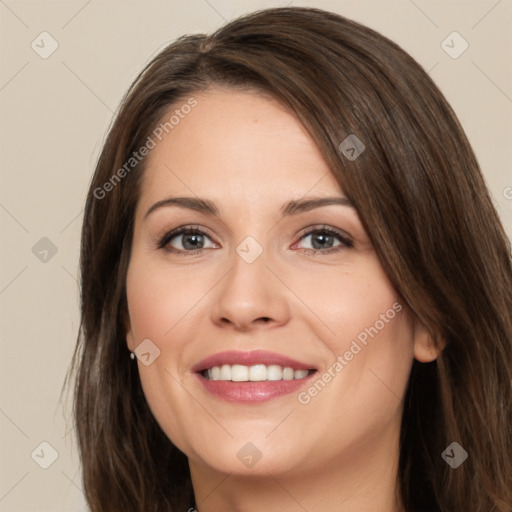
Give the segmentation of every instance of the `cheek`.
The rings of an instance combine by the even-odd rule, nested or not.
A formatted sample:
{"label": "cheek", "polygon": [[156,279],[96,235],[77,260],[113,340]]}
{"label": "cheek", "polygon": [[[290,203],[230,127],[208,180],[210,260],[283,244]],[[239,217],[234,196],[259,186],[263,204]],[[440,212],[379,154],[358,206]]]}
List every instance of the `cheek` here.
{"label": "cheek", "polygon": [[385,338],[387,333],[397,326],[395,321],[402,316],[396,309],[406,310],[400,302],[400,297],[384,272],[374,253],[372,252],[365,255],[358,255],[356,262],[341,266],[331,267],[321,273],[310,273],[310,278],[305,278],[303,274],[296,276],[289,276],[289,282],[293,282],[293,288],[297,295],[316,316],[318,324],[326,334],[323,338],[336,354],[343,353],[350,348],[351,340],[360,339],[363,343],[378,332],[380,338]]}
{"label": "cheek", "polygon": [[191,428],[187,422],[192,409],[196,415],[201,415],[201,409],[194,410],[195,403],[183,384],[186,378],[184,374],[190,359],[190,340],[197,331],[197,315],[202,305],[201,300],[212,286],[208,279],[200,278],[192,269],[180,272],[144,259],[136,254],[131,260],[126,283],[128,306],[132,331],[127,340],[132,350],[145,339],[151,340],[158,348],[161,354],[148,366],[137,361],[141,383],[146,400],[153,415],[166,434],[179,449],[191,451],[185,432]]}
{"label": "cheek", "polygon": [[[163,343],[172,336],[172,331],[182,324],[188,313],[201,301],[208,289],[206,282],[193,273],[185,271],[177,272],[164,266],[152,263],[151,267],[144,265],[143,261],[136,260],[131,263],[127,277],[127,296],[132,328],[135,335],[135,342],[140,343],[144,338],[154,339],[156,343]],[[171,346],[178,348],[174,341]],[[167,349],[170,344],[164,343]]]}
{"label": "cheek", "polygon": [[329,334],[322,338],[328,350],[327,358],[331,361],[324,373],[327,385],[318,384],[317,389],[302,395],[303,402],[310,400],[309,406],[320,414],[320,409],[331,410],[331,424],[348,425],[371,429],[386,422],[399,411],[402,397],[405,391],[413,357],[412,325],[399,296],[376,259],[368,258],[355,272],[333,272],[323,287],[313,287],[310,282],[303,288],[308,290],[308,304],[319,316],[323,324],[329,327]]}

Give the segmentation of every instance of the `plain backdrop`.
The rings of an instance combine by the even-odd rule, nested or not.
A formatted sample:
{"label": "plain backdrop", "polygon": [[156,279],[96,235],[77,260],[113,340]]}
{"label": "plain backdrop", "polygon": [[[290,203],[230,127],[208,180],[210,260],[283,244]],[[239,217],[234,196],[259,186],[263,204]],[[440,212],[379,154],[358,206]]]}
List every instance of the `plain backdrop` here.
{"label": "plain backdrop", "polygon": [[0,510],[7,512],[77,512],[86,510],[81,488],[80,469],[69,414],[70,401],[60,400],[61,388],[73,350],[79,323],[77,281],[80,227],[87,188],[111,119],[125,90],[148,60],[167,43],[185,33],[210,32],[238,15],[261,8],[286,5],[323,7],[359,21],[391,38],[418,60],[440,87],[457,114],[475,150],[496,205],[510,237],[512,233],[512,68],[509,63],[512,38],[512,0],[486,0],[434,1],[428,0],[368,1],[258,1],[254,0],[120,1],[109,0],[37,1],[0,0],[0,45],[1,57],[0,86],[0,130],[2,184],[0,194],[1,262],[0,273],[1,334],[0,371]]}

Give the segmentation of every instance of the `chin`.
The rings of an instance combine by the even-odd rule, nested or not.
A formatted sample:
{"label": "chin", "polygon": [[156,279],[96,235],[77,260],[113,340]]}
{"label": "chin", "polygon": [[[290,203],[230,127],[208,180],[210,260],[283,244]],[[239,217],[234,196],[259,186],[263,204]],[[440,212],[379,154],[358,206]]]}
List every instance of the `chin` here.
{"label": "chin", "polygon": [[271,444],[246,441],[242,442],[232,440],[223,446],[217,445],[217,449],[213,450],[202,447],[189,454],[189,459],[195,461],[202,466],[206,466],[213,471],[243,477],[268,477],[269,473],[275,475],[291,472],[302,465],[301,458],[291,452],[290,448],[279,451]]}

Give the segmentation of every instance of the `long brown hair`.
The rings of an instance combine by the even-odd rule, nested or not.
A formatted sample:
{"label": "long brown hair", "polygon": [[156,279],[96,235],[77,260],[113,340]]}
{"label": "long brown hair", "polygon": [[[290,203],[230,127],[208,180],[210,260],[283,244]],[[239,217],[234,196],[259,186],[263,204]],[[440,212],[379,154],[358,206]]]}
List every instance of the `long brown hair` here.
{"label": "long brown hair", "polygon": [[[165,435],[153,417],[144,398],[137,369],[128,356],[125,334],[126,304],[125,282],[131,247],[134,215],[145,159],[124,173],[118,171],[147,140],[168,109],[213,85],[255,90],[272,95],[293,111],[313,137],[345,194],[355,205],[382,264],[402,298],[431,333],[436,344],[445,348],[436,362],[424,364],[414,361],[404,404],[397,492],[406,509],[483,512],[512,510],[512,322],[512,270],[510,245],[494,208],[471,147],[453,111],[425,71],[397,45],[372,30],[333,13],[310,8],[275,8],[254,13],[232,21],[211,35],[186,35],[168,46],[148,64],[128,90],[107,137],[89,188],[83,224],[81,252],[81,325],[70,375],[76,375],[74,414],[82,463],[84,490],[92,512],[157,512],[187,510],[194,500],[187,460]],[[470,454],[461,466],[453,470],[440,455],[455,440]],[[357,159],[343,151],[343,140],[354,134],[366,147]]]}

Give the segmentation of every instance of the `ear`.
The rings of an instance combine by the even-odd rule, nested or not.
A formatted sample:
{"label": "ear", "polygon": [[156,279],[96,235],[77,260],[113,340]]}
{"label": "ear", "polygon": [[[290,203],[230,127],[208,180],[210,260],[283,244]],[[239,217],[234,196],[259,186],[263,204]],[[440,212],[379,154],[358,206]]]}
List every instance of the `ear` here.
{"label": "ear", "polygon": [[438,358],[445,346],[445,341],[440,342],[442,346],[438,346],[431,333],[421,321],[417,318],[414,319],[414,358],[420,362],[426,363],[431,362]]}

